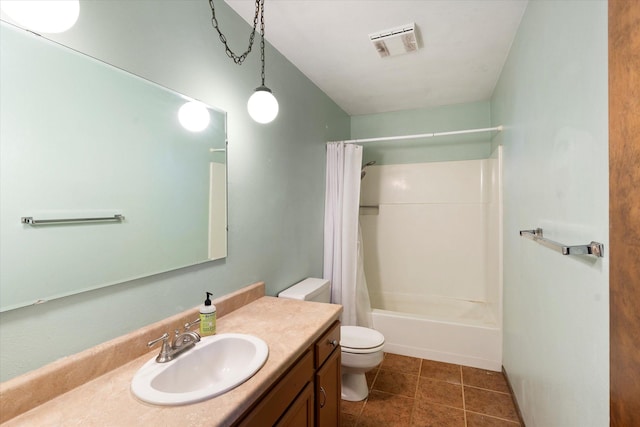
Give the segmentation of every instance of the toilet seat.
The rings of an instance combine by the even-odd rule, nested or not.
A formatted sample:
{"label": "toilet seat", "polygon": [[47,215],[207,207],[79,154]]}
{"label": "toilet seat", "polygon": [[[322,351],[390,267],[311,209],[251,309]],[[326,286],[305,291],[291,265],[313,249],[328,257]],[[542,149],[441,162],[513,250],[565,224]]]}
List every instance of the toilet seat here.
{"label": "toilet seat", "polygon": [[382,350],[384,343],[384,336],[379,332],[373,329],[355,326],[341,326],[341,338],[340,343],[343,352],[358,354],[374,353]]}

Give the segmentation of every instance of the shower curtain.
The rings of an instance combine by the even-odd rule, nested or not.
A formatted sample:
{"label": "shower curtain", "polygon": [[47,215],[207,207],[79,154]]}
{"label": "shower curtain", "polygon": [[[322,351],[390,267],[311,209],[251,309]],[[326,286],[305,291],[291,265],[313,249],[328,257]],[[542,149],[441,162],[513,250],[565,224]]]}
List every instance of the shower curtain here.
{"label": "shower curtain", "polygon": [[331,302],[343,305],[342,324],[371,327],[371,308],[364,274],[361,237],[358,218],[359,214],[360,178],[362,159],[362,147],[354,144],[346,144],[341,142],[327,144],[325,213],[324,236],[324,278],[331,280]]}

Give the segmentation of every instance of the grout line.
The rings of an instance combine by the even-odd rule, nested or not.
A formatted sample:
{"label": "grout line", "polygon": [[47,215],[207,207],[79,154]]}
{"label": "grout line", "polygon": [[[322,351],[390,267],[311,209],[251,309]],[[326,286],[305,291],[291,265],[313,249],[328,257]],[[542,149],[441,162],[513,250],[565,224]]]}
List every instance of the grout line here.
{"label": "grout line", "polygon": [[492,389],[482,387],[471,385],[465,385],[468,387],[472,388],[500,394],[509,395],[511,398],[511,393],[507,392],[500,391]]}
{"label": "grout line", "polygon": [[462,366],[460,366],[460,378],[462,393],[462,401],[463,407],[464,423],[465,427],[468,427],[467,420],[466,400],[465,395],[464,375],[463,373]]}
{"label": "grout line", "polygon": [[423,359],[419,358],[420,362],[417,377],[416,387],[414,395],[414,402],[412,406],[410,419],[409,422],[409,426],[413,425],[414,417],[416,411],[415,411],[418,404],[418,396],[417,396],[419,385],[420,384],[422,367]]}
{"label": "grout line", "polygon": [[418,379],[416,391],[416,399],[417,397],[417,388],[418,388],[421,381],[422,376],[422,372],[423,360],[425,359],[420,359],[420,363],[418,371]]}
{"label": "grout line", "polygon": [[515,421],[511,419],[499,417],[494,415],[490,415],[488,414],[469,410],[464,412],[468,412],[486,417],[504,421],[512,423],[516,426],[520,426],[522,425],[519,421]]}

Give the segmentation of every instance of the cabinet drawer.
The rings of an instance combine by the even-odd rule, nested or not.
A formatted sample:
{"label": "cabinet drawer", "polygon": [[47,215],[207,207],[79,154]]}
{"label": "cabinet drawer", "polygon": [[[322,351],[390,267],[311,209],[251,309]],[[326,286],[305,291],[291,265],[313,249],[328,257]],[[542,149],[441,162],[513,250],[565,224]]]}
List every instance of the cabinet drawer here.
{"label": "cabinet drawer", "polygon": [[307,351],[291,369],[288,373],[277,382],[276,385],[260,402],[237,426],[247,427],[251,426],[256,427],[273,426],[294,400],[299,393],[313,378],[314,371],[313,364],[313,358],[311,351]]}
{"label": "cabinet drawer", "polygon": [[319,368],[329,356],[335,348],[339,348],[340,338],[340,322],[336,321],[327,331],[315,344],[315,369]]}

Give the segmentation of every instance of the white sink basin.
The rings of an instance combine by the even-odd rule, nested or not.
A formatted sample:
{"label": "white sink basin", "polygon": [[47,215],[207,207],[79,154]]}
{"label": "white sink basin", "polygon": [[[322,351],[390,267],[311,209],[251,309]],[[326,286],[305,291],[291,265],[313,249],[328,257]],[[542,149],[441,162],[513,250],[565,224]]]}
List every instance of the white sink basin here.
{"label": "white sink basin", "polygon": [[180,355],[174,360],[164,363],[157,363],[154,357],[142,366],[134,376],[131,385],[132,393],[142,401],[159,405],[178,405],[199,402],[222,394],[243,383],[257,372],[264,364],[268,356],[268,345],[262,340],[252,335],[227,333],[204,338],[192,349]]}

